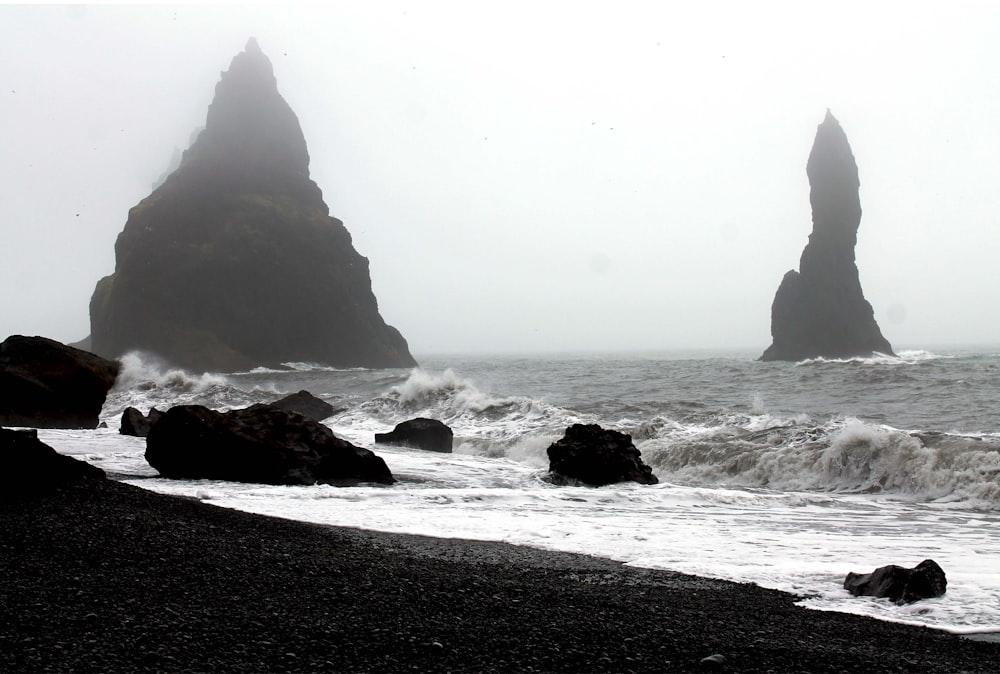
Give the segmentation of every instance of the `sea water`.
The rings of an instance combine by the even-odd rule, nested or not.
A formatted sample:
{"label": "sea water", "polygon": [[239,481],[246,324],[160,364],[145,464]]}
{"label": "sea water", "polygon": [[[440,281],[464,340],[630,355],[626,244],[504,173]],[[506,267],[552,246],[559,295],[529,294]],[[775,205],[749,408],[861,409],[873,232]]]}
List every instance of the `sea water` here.
{"label": "sea water", "polygon": [[[749,353],[614,354],[421,358],[421,367],[411,370],[334,369],[299,363],[242,373],[191,375],[131,353],[101,415],[109,428],[92,431],[42,430],[39,437],[59,451],[88,460],[118,479],[158,492],[191,496],[217,505],[298,520],[394,532],[496,541],[602,556],[635,565],[752,583],[797,593],[808,608],[854,613],[964,633],[1000,630],[1000,349],[939,350],[864,359],[761,364]],[[118,435],[122,410],[196,403],[223,410],[271,400],[305,388],[338,410],[325,422],[337,435],[383,456],[398,481],[394,486],[280,486],[163,479],[144,461],[144,439]],[[554,485],[546,481],[547,449],[572,423],[594,423],[629,434],[661,482],[657,485],[621,484],[599,488]],[[841,585],[847,572],[868,572],[889,563],[912,566],[930,557],[948,574],[946,595],[901,607],[882,599],[851,597]],[[419,416],[441,419],[455,431],[453,455],[375,445],[374,434],[389,431],[399,422]]]}

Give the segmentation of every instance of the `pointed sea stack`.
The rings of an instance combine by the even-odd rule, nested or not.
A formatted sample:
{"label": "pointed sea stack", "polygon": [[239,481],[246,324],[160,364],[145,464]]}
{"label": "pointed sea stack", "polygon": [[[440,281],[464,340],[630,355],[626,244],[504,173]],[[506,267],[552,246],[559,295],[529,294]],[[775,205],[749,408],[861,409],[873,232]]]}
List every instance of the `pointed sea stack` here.
{"label": "pointed sea stack", "polygon": [[893,354],[890,344],[882,335],[875,320],[872,307],[864,298],[855,259],[855,248],[861,216],[858,169],[846,136],[839,123],[828,110],[823,123],[819,125],[807,166],[814,228],[800,258],[800,270],[786,272],[773,300],[771,329],[773,344],[760,356],[763,361],[797,361],[814,357],[839,358],[869,356],[874,353]]}
{"label": "pointed sea stack", "polygon": [[341,221],[330,216],[319,187],[309,178],[309,155],[297,117],[278,91],[271,63],[252,38],[219,80],[203,131],[184,154],[178,169],[132,210],[116,244],[116,272],[98,282],[90,304],[92,351],[113,358],[133,350],[150,352],[192,371],[231,371],[286,362],[312,362],[345,367],[408,367],[416,365],[401,334],[382,320],[371,286],[368,261],[353,248],[351,236]]}

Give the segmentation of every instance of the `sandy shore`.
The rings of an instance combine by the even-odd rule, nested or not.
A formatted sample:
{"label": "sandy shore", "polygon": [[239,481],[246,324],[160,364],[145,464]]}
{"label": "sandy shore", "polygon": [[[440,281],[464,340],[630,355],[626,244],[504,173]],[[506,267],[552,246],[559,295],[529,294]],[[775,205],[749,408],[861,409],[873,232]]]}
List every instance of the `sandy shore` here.
{"label": "sandy shore", "polygon": [[[1000,644],[965,639],[930,630],[796,607],[793,596],[757,587],[625,567],[610,561],[498,544],[432,539],[319,526],[241,513],[108,481],[68,488],[47,497],[0,507],[0,672],[132,672],[659,672],[716,670],[740,672],[993,672],[1000,661]],[[721,668],[700,662],[715,653],[727,658]]]}

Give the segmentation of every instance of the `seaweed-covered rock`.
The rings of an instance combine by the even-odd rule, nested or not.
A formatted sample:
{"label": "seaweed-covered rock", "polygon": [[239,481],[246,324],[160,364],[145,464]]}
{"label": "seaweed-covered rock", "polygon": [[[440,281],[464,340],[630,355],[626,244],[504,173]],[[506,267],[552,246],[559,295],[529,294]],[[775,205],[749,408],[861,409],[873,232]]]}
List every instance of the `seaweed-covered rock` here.
{"label": "seaweed-covered rock", "polygon": [[0,425],[42,428],[97,428],[99,415],[109,390],[113,385],[120,368],[119,363],[47,338],[12,335],[0,344]]}
{"label": "seaweed-covered rock", "polygon": [[450,454],[453,450],[453,433],[452,429],[439,420],[424,418],[416,418],[398,423],[392,432],[375,434],[375,443],[398,446],[402,446]]}
{"label": "seaweed-covered rock", "polygon": [[382,320],[371,286],[368,261],[353,248],[351,236],[340,220],[333,218],[318,186],[309,178],[309,157],[299,120],[278,91],[271,63],[252,38],[218,82],[204,128],[167,179],[129,212],[128,219],[115,244],[115,273],[98,281],[90,303],[92,349],[113,358],[132,350],[152,352],[172,363],[194,371],[234,371],[295,361],[350,367],[412,367],[415,363],[401,334]]}
{"label": "seaweed-covered rock", "polygon": [[162,415],[163,413],[152,407],[147,415],[143,415],[141,411],[133,407],[127,407],[123,412],[120,425],[120,434],[138,437],[147,437],[150,429]]}
{"label": "seaweed-covered rock", "polygon": [[912,569],[894,565],[881,567],[868,574],[848,573],[843,585],[853,596],[870,596],[889,599],[897,604],[907,604],[924,599],[938,597],[945,594],[947,587],[947,581],[945,573],[938,564],[930,559],[926,559]]}
{"label": "seaweed-covered rock", "polygon": [[269,404],[280,409],[297,413],[317,421],[321,421],[329,417],[335,412],[335,408],[328,403],[316,397],[306,390],[301,390],[295,394],[291,394]]}
{"label": "seaweed-covered rock", "polygon": [[598,486],[628,481],[633,481],[643,484],[656,484],[658,480],[651,468],[642,461],[641,452],[634,446],[630,435],[612,430],[606,430],[596,424],[574,424],[566,429],[564,437],[549,446],[547,452],[550,463],[550,479],[556,482],[567,482],[578,481],[589,485]]}
{"label": "seaweed-covered rock", "polygon": [[36,429],[18,430],[0,428],[0,501],[7,502],[17,501],[48,493],[60,488],[85,480],[102,480],[106,478],[104,471],[85,462],[58,453],[52,448],[38,440]]}
{"label": "seaweed-covered rock", "polygon": [[145,456],[150,465],[167,478],[188,479],[210,479],[286,485],[323,483],[344,486],[365,482],[391,484],[395,481],[384,461],[369,450],[357,447],[335,436],[329,428],[312,419],[265,404],[257,404],[248,408],[222,413],[197,405],[178,405],[165,412],[149,432]]}
{"label": "seaweed-covered rock", "polygon": [[772,345],[760,356],[763,361],[797,361],[813,357],[842,358],[870,356],[874,353],[893,354],[890,344],[883,336],[875,320],[872,307],[864,297],[855,260],[855,250],[862,211],[860,206],[858,169],[845,132],[828,110],[824,121],[819,126],[807,164],[813,220],[813,229],[800,260],[799,271],[791,270],[784,275],[774,298],[771,314]]}

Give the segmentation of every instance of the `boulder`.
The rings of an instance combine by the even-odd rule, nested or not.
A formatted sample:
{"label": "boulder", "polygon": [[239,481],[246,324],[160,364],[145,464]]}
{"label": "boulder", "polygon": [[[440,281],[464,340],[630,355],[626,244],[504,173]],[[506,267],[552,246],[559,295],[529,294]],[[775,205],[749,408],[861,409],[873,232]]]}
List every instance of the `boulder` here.
{"label": "boulder", "polygon": [[451,453],[453,449],[453,430],[439,420],[424,418],[416,418],[399,423],[390,433],[375,433],[375,442],[382,444],[408,447],[443,453]]}
{"label": "boulder", "polygon": [[197,405],[176,406],[165,412],[148,433],[145,458],[163,477],[182,479],[210,479],[284,485],[307,485],[319,483],[343,486],[366,482],[390,484],[395,481],[384,461],[372,452],[336,437],[329,428],[312,419],[265,404],[258,404],[248,408],[222,413]]}
{"label": "boulder", "polygon": [[860,206],[858,169],[845,133],[828,109],[825,119],[819,126],[807,164],[813,225],[809,240],[802,253],[798,271],[792,270],[785,274],[775,295],[771,311],[772,345],[760,356],[763,361],[797,361],[814,357],[836,358],[867,357],[874,353],[893,354],[890,344],[883,336],[874,318],[873,309],[864,297],[855,258],[855,249],[862,211]]}
{"label": "boulder", "polygon": [[150,429],[162,415],[163,413],[155,408],[151,408],[148,415],[143,415],[138,409],[131,407],[127,407],[123,412],[120,427],[120,434],[138,437],[147,437]]}
{"label": "boulder", "polygon": [[356,251],[344,223],[331,216],[320,189],[309,176],[309,156],[298,118],[279,93],[271,62],[252,38],[217,84],[203,129],[182,156],[179,165],[152,193],[132,208],[115,245],[115,271],[97,283],[90,304],[92,350],[112,358],[134,350],[154,353],[166,361],[192,371],[238,371],[290,362],[309,362],[341,367],[411,367],[416,364],[402,335],[381,318],[370,278],[368,260]]}
{"label": "boulder", "polygon": [[887,565],[867,574],[848,573],[843,585],[853,596],[870,596],[889,599],[897,604],[907,604],[924,599],[942,596],[946,593],[947,583],[945,573],[938,564],[930,559],[926,559],[912,569],[894,565]]}
{"label": "boulder", "polygon": [[52,448],[38,440],[36,429],[16,430],[0,428],[0,497],[0,501],[9,502],[18,501],[52,492],[60,488],[86,480],[103,480],[106,476],[103,470],[87,463],[58,453]]}
{"label": "boulder", "polygon": [[297,393],[292,394],[269,404],[280,409],[297,413],[317,421],[321,421],[333,415],[335,411],[334,407],[328,403],[314,396],[306,390],[301,390]]}
{"label": "boulder", "polygon": [[96,428],[99,422],[98,418],[108,392],[118,375],[121,364],[46,338],[12,335],[0,344],[0,425],[41,428]]}
{"label": "boulder", "polygon": [[547,452],[550,463],[550,479],[560,483],[581,482],[589,485],[598,486],[628,481],[633,481],[643,484],[656,484],[658,480],[651,468],[642,461],[640,451],[634,446],[630,435],[612,430],[606,430],[595,424],[575,424],[567,428],[563,437],[548,447]]}

